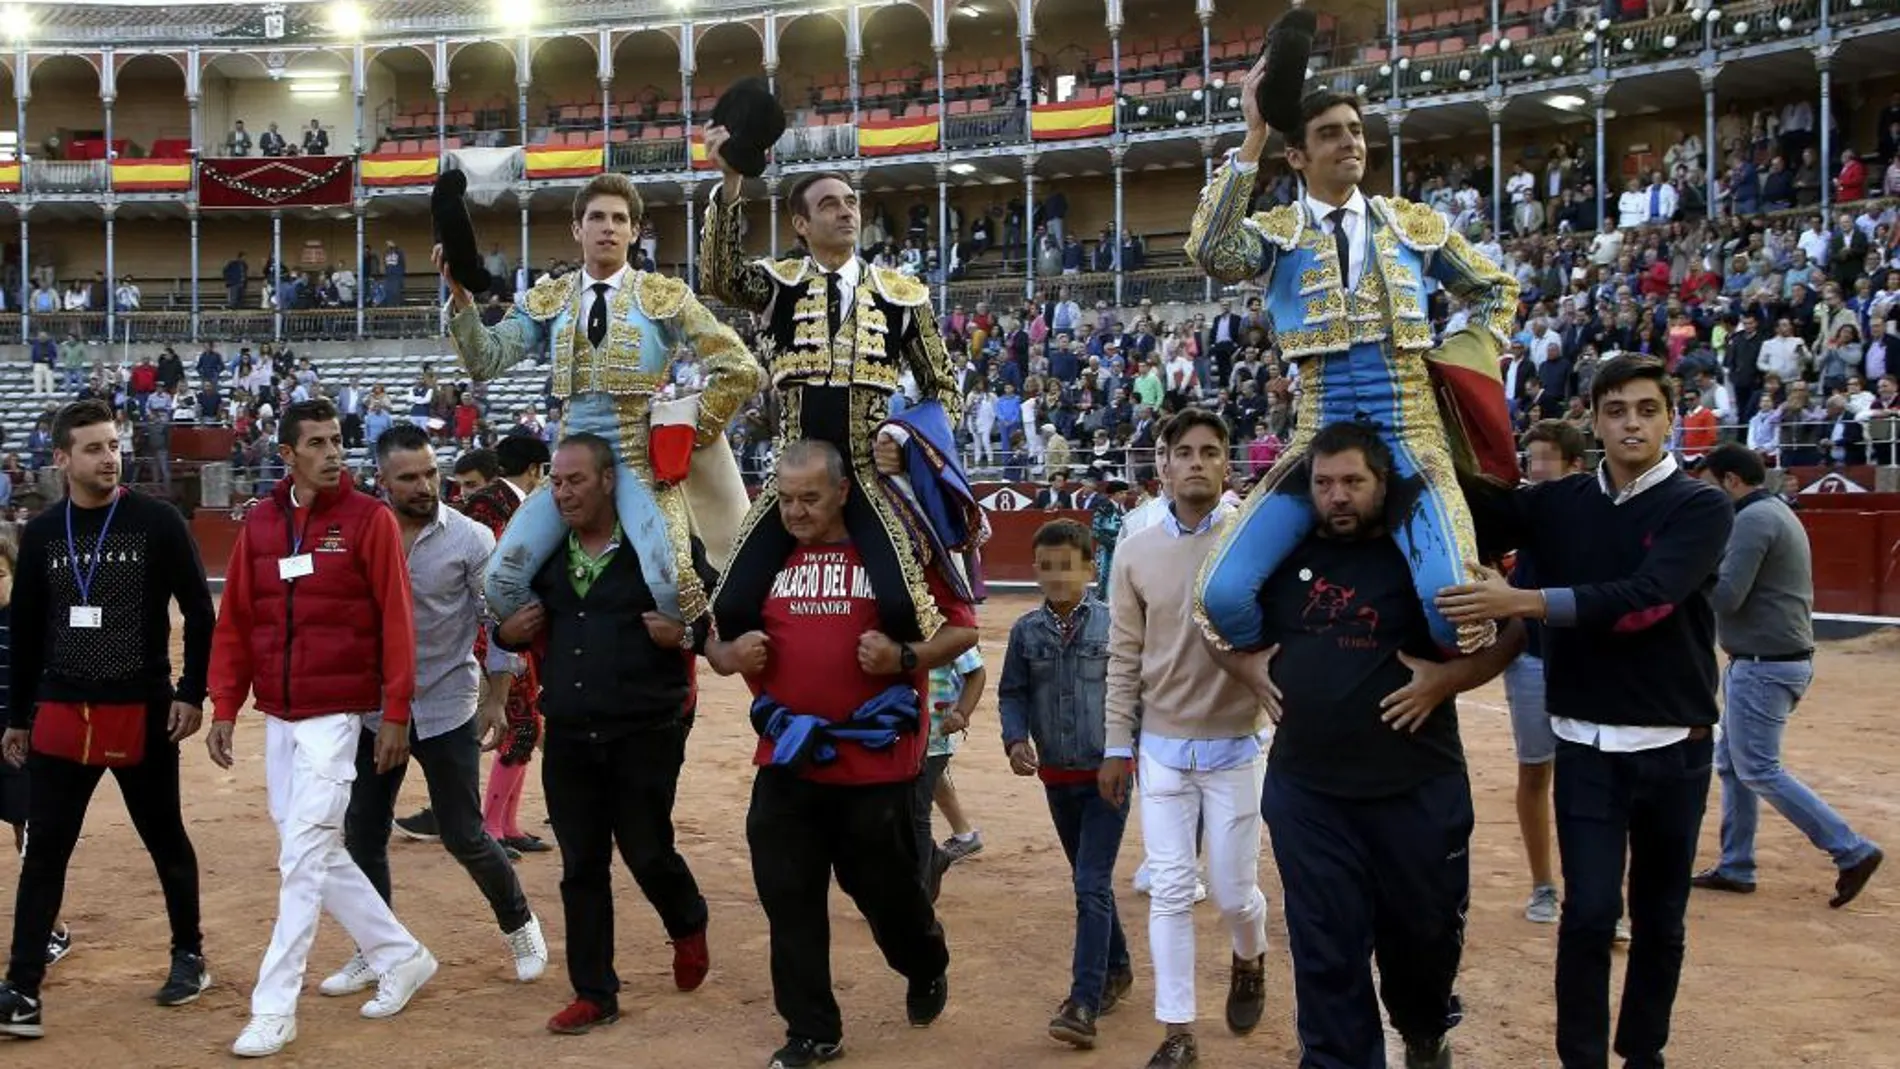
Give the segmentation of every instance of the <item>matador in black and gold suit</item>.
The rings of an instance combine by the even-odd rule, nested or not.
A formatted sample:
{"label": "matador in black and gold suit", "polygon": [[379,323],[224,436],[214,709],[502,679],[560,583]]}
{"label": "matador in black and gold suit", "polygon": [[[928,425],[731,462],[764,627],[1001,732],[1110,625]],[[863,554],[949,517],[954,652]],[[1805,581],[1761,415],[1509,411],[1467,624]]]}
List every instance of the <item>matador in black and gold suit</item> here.
{"label": "matador in black and gold suit", "polygon": [[[856,282],[831,329],[830,291],[824,269],[809,257],[748,259],[741,247],[742,200],[727,204],[715,187],[706,214],[699,253],[702,285],[715,298],[761,316],[760,358],[781,401],[777,445],[800,439],[824,439],[840,449],[854,486],[845,508],[845,524],[871,578],[884,632],[899,643],[928,640],[944,623],[928,588],[927,569],[935,568],[958,595],[970,598],[970,583],[961,559],[982,523],[968,498],[952,445],[911,431],[905,447],[914,459],[922,449],[925,465],[909,464],[910,479],[881,476],[875,470],[871,447],[890,416],[891,399],[908,368],[925,409],[935,402],[950,428],[959,425],[962,403],[956,376],[929,302],[929,287],[908,276],[855,258],[841,269]],[[796,543],[778,516],[776,488],[769,479],[740,527],[732,557],[713,599],[717,633],[731,638],[758,628],[770,585]],[[918,472],[935,471],[940,485],[962,487],[964,495],[915,493]],[[948,501],[955,522],[943,524],[944,511],[927,503]]]}

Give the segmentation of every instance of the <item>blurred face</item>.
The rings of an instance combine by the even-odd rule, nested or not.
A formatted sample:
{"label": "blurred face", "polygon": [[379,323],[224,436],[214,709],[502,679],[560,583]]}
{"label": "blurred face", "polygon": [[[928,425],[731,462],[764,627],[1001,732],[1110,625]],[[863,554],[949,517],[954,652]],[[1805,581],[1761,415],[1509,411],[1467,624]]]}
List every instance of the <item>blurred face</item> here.
{"label": "blurred face", "polygon": [[439,504],[438,483],[439,479],[435,456],[431,447],[415,450],[394,450],[381,462],[378,480],[392,509],[401,516],[412,521],[425,522],[435,519]]}
{"label": "blurred face", "polygon": [[118,488],[121,473],[117,428],[110,421],[72,429],[70,450],[54,449],[54,464],[65,473],[70,483],[82,489],[89,496],[100,500],[108,496]]}
{"label": "blurred face", "polygon": [[808,463],[780,466],[777,475],[780,517],[787,530],[802,546],[841,541],[845,533],[842,512],[850,487],[849,479],[833,480],[824,461],[813,461]]}
{"label": "blurred face", "polygon": [[1096,581],[1096,570],[1094,560],[1075,546],[1066,544],[1053,546],[1036,546],[1034,550],[1034,563],[1037,585],[1044,597],[1053,605],[1067,606],[1079,603],[1087,589]]}
{"label": "blurred face", "polygon": [[344,453],[342,433],[337,420],[318,422],[306,420],[299,424],[295,445],[278,445],[279,455],[297,483],[326,490],[335,488],[339,483]]}
{"label": "blurred face", "polygon": [[1360,115],[1351,105],[1339,104],[1314,117],[1307,123],[1304,149],[1289,147],[1286,154],[1288,162],[1312,184],[1342,190],[1356,186],[1363,178],[1366,147],[1363,123]]}
{"label": "blurred face", "polygon": [[1320,517],[1319,533],[1324,537],[1346,540],[1356,540],[1371,537],[1383,529],[1385,482],[1372,471],[1362,451],[1349,449],[1333,455],[1315,455],[1312,459],[1311,495],[1313,504]]}
{"label": "blurred face", "polygon": [[628,202],[620,196],[598,195],[590,200],[583,210],[582,218],[572,224],[573,237],[580,245],[589,268],[598,275],[611,274],[625,264],[627,255],[638,221],[634,219]]}
{"label": "blurred face", "polygon": [[1672,425],[1673,416],[1661,385],[1649,379],[1637,379],[1605,394],[1595,406],[1594,430],[1605,451],[1605,459],[1632,473],[1641,472],[1653,466],[1660,458]]}
{"label": "blurred face", "polygon": [[1175,500],[1194,509],[1211,509],[1222,491],[1228,476],[1227,450],[1218,436],[1208,427],[1196,426],[1190,428],[1169,448],[1166,461],[1167,481]]}
{"label": "blurred face", "polygon": [[856,193],[843,181],[836,179],[821,179],[801,191],[805,201],[805,213],[793,215],[793,229],[815,251],[848,252],[855,247],[860,220],[860,207]]}
{"label": "blurred face", "polygon": [[615,474],[612,468],[600,469],[592,450],[583,446],[572,445],[555,451],[550,478],[552,495],[563,523],[572,530],[596,530],[605,523],[612,510]]}
{"label": "blurred face", "polygon": [[1558,444],[1542,441],[1533,441],[1527,449],[1527,477],[1532,484],[1558,479],[1581,469],[1581,461],[1567,462]]}

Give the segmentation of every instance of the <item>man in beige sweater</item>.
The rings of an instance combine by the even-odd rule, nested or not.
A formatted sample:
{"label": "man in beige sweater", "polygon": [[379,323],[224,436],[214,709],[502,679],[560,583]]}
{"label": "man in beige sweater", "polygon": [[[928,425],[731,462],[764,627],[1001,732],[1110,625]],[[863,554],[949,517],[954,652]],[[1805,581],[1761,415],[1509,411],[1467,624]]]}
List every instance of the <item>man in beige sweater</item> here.
{"label": "man in beige sweater", "polygon": [[[1160,432],[1161,457],[1172,492],[1172,506],[1160,522],[1129,539],[1113,566],[1105,757],[1099,773],[1100,790],[1115,805],[1125,801],[1139,737],[1140,810],[1151,877],[1150,938],[1155,977],[1156,1016],[1168,1030],[1148,1069],[1191,1069],[1199,1060],[1192,1026],[1196,1015],[1193,915],[1196,878],[1196,827],[1205,819],[1209,887],[1231,937],[1233,960],[1226,1014],[1229,1029],[1242,1036],[1254,1030],[1263,1012],[1266,900],[1258,885],[1263,706],[1256,692],[1220,666],[1193,621],[1191,593],[1196,575],[1232,514],[1217,507],[1228,469],[1229,446],[1225,424],[1212,412],[1189,407],[1171,419]],[[1251,664],[1263,667],[1271,653],[1255,654]]]}

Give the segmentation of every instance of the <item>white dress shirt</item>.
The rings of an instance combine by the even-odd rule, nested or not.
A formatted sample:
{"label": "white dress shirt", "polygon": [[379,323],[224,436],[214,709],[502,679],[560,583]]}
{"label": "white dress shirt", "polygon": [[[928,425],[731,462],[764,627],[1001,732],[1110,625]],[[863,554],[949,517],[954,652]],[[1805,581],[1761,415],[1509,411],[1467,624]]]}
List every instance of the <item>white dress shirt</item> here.
{"label": "white dress shirt", "polygon": [[[631,269],[624,264],[621,269],[604,279],[594,278],[584,267],[581,272],[580,284],[581,292],[578,326],[578,332],[581,339],[586,337],[588,317],[591,315],[593,303],[600,296],[611,302],[624,284]],[[605,294],[597,295],[594,289],[596,284],[606,282],[608,288]],[[611,320],[611,304],[608,312]]]}
{"label": "white dress shirt", "polygon": [[[1663,748],[1689,738],[1690,728],[1619,725],[1608,725],[1554,715],[1551,719],[1553,731],[1559,738],[1606,752],[1634,752]],[[1678,464],[1673,454],[1665,452],[1659,462],[1620,490],[1613,489],[1609,482],[1607,463],[1598,467],[1598,480],[1603,492],[1620,506],[1676,474]]]}
{"label": "white dress shirt", "polygon": [[1349,246],[1350,264],[1344,265],[1346,272],[1346,289],[1355,288],[1359,283],[1366,261],[1367,215],[1368,205],[1362,193],[1355,189],[1344,205],[1330,205],[1313,197],[1309,192],[1303,199],[1306,208],[1315,224],[1331,239],[1334,225],[1327,217],[1338,208],[1343,207],[1346,213],[1343,222]]}

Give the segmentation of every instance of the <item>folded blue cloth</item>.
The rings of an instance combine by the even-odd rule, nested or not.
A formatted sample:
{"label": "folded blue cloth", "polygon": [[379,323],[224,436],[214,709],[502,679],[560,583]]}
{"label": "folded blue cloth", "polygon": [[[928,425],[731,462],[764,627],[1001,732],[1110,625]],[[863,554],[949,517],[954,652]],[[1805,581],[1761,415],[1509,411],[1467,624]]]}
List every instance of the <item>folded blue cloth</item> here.
{"label": "folded blue cloth", "polygon": [[838,757],[837,743],[851,742],[870,750],[882,750],[894,745],[900,736],[919,731],[919,695],[909,684],[894,684],[863,704],[847,720],[835,722],[814,715],[797,713],[767,694],[760,694],[752,704],[750,718],[756,733],[774,743],[769,764],[778,767],[828,764]]}

